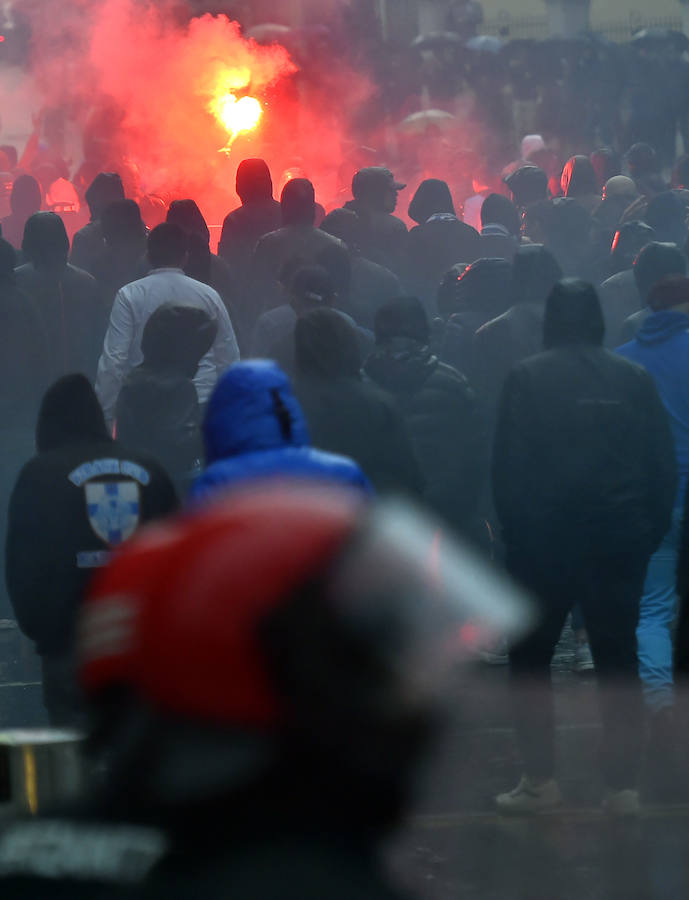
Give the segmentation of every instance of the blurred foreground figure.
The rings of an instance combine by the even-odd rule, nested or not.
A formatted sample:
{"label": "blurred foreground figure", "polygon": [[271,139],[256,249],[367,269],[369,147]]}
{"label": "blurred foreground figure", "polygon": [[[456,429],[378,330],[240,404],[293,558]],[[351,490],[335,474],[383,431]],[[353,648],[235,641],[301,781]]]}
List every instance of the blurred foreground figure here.
{"label": "blurred foreground figure", "polygon": [[447,670],[472,649],[466,639],[487,626],[509,631],[529,622],[519,598],[467,554],[437,541],[436,532],[398,503],[373,508],[350,491],[271,483],[149,532],[128,545],[93,586],[81,622],[81,679],[95,711],[90,747],[96,761],[108,759],[107,777],[85,794],[81,807],[49,818],[14,823],[0,839],[3,898],[58,897],[222,898],[344,900],[399,897],[383,871],[378,845],[407,809],[412,779],[440,719]]}
{"label": "blurred foreground figure", "polygon": [[509,374],[502,394],[494,449],[493,482],[496,507],[503,530],[509,572],[533,592],[541,607],[541,620],[534,632],[511,649],[510,662],[515,683],[516,721],[526,773],[516,789],[497,797],[498,808],[505,813],[530,813],[558,804],[562,798],[554,774],[554,729],[550,663],[569,610],[580,603],[599,682],[604,733],[602,769],[609,792],[604,806],[613,815],[635,814],[640,806],[636,782],[643,733],[643,713],[636,649],[639,607],[648,561],[670,526],[676,486],[676,468],[672,437],[666,415],[650,374],[602,348],[603,318],[595,289],[585,282],[567,279],[556,285],[547,301],[544,324],[544,352],[518,363]]}
{"label": "blurred foreground figure", "polygon": [[36,429],[37,455],[23,467],[10,498],[6,552],[6,575],[9,594],[20,628],[35,644],[42,661],[44,702],[52,725],[73,724],[82,720],[83,708],[75,683],[73,650],[75,622],[82,596],[93,570],[105,564],[112,550],[132,535],[140,524],[173,512],[178,507],[174,489],[167,475],[152,459],[129,452],[110,438],[94,390],[83,375],[70,375],[55,382],[43,399]]}

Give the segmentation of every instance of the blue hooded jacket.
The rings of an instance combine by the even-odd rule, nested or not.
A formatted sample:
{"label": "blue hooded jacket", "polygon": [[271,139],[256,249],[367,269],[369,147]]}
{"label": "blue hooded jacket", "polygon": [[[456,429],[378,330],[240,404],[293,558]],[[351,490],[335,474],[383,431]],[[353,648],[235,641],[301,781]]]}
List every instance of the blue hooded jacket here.
{"label": "blue hooded jacket", "polygon": [[309,446],[309,438],[304,417],[287,377],[275,363],[265,360],[253,360],[234,364],[220,379],[210,399],[203,426],[207,468],[194,483],[190,494],[194,501],[212,497],[223,489],[252,480],[271,477],[302,478],[351,486],[370,494],[372,489],[366,477],[356,463],[346,457],[320,451]]}
{"label": "blue hooded jacket", "polygon": [[667,411],[675,443],[679,480],[676,507],[683,507],[689,476],[689,315],[669,309],[652,313],[646,318],[634,340],[618,348],[616,352],[646,369],[653,378],[662,401]]}

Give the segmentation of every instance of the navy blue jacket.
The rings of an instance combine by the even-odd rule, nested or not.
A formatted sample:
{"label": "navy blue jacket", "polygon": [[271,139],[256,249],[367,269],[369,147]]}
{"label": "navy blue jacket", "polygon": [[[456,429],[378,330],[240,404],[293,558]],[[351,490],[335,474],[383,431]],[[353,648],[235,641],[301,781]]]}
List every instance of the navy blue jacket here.
{"label": "navy blue jacket", "polygon": [[304,417],[287,377],[277,365],[267,360],[252,360],[233,365],[219,381],[210,399],[203,426],[207,468],[193,485],[191,496],[196,500],[212,497],[221,490],[247,481],[271,477],[302,478],[352,486],[368,494],[372,490],[369,482],[359,467],[349,458],[321,451],[311,447]]}
{"label": "navy blue jacket", "polygon": [[649,314],[633,340],[618,348],[618,353],[644,367],[653,378],[662,402],[667,412],[672,433],[674,438],[679,478],[676,507],[682,508],[689,483],[689,316],[671,309]]}

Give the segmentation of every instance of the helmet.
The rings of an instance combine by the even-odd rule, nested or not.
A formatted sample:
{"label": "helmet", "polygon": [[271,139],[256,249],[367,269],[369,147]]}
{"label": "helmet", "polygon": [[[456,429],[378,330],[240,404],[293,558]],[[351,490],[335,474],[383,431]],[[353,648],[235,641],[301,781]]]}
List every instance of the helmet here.
{"label": "helmet", "polygon": [[399,502],[368,506],[357,494],[346,489],[272,481],[225,497],[216,505],[142,533],[127,544],[93,583],[82,612],[78,649],[82,685],[95,704],[113,688],[124,688],[146,709],[182,724],[185,737],[209,727],[276,746],[295,746],[376,780],[408,771],[434,722],[447,668],[472,647],[484,622],[506,632],[529,623],[514,595],[465,553],[458,561],[445,547],[443,535]]}

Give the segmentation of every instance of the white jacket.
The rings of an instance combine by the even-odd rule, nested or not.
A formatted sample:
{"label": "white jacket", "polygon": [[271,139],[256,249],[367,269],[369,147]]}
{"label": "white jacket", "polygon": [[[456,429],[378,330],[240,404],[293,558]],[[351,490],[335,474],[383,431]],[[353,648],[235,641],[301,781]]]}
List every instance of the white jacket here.
{"label": "white jacket", "polygon": [[152,314],[164,304],[201,308],[217,322],[218,331],[211,349],[202,359],[194,382],[201,403],[206,401],[220,375],[233,363],[239,359],[239,352],[233,328],[226,309],[218,293],[208,285],[186,276],[180,268],[157,268],[143,278],[122,287],[116,295],[98,367],[96,391],[108,422],[113,422],[117,400],[123,381],[129,372],[143,361],[141,344],[144,327]]}

